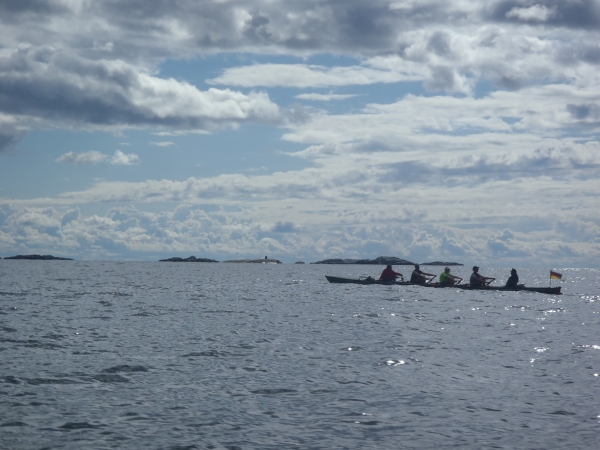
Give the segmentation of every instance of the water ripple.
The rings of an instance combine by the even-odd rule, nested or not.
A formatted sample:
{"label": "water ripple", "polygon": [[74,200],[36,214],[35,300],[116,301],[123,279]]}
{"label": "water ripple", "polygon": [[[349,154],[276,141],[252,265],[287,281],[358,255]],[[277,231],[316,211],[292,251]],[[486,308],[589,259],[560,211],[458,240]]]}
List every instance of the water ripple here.
{"label": "water ripple", "polygon": [[[597,288],[600,283],[600,272],[581,268],[563,297],[534,293],[485,293],[400,286],[361,286],[328,284],[323,275],[325,270],[356,277],[371,268],[342,266],[242,265],[186,265],[151,263],[80,262],[16,265],[0,260],[2,279],[0,298],[0,402],[2,406],[0,448],[14,450],[119,448],[124,450],[209,448],[222,449],[289,449],[508,448],[596,448],[599,410],[595,393],[600,379],[600,346],[594,330],[600,329]],[[546,270],[518,268],[523,280],[547,280]],[[486,269],[488,275],[502,279],[510,269]]]}

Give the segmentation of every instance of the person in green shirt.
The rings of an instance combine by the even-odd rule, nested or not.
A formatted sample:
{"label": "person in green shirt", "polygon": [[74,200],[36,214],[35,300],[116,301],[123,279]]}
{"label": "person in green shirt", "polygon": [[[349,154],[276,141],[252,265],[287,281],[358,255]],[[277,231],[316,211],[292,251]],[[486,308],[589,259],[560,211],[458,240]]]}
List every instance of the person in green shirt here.
{"label": "person in green shirt", "polygon": [[451,286],[462,280],[462,278],[458,277],[455,276],[450,274],[450,269],[449,267],[445,267],[444,272],[440,275],[439,280],[440,285],[444,285]]}

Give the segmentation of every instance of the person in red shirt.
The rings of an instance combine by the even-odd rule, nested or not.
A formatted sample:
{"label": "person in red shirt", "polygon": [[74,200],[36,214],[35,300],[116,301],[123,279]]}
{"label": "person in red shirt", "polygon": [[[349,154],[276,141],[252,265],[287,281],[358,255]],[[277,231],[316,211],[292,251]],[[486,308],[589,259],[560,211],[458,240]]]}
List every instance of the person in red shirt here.
{"label": "person in red shirt", "polygon": [[393,282],[399,277],[403,279],[403,275],[400,273],[396,272],[393,270],[391,265],[387,265],[385,269],[382,272],[380,276],[379,281],[386,282]]}

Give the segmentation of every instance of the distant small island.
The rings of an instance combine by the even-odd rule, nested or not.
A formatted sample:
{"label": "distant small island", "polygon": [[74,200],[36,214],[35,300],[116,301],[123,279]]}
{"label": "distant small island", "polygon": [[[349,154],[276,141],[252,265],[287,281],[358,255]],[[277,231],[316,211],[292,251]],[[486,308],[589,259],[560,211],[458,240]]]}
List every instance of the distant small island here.
{"label": "distant small island", "polygon": [[[159,260],[159,262],[197,262],[216,263],[220,262],[215,260],[206,258],[196,258],[195,256],[191,256],[187,258],[174,257],[166,259]],[[266,257],[263,259],[249,259],[231,260],[223,261],[223,263],[261,263],[278,264],[282,264],[281,260],[275,259],[270,259]]]}
{"label": "distant small island", "polygon": [[73,260],[72,258],[56,257],[52,255],[40,255],[35,254],[31,255],[19,255],[3,258],[5,259],[32,260]]}
{"label": "distant small island", "polygon": [[220,262],[212,259],[202,258],[196,258],[195,256],[191,256],[187,258],[174,257],[166,259],[162,259],[158,261],[161,262],[202,262],[212,263],[216,263]]}
{"label": "distant small island", "polygon": [[463,266],[463,264],[455,262],[447,262],[433,261],[435,262],[430,262],[422,263],[419,265],[430,266]]}
{"label": "distant small island", "polygon": [[249,259],[231,260],[223,261],[223,263],[253,263],[278,264],[282,264],[282,262],[277,259],[273,259],[265,258],[263,259]]}
{"label": "distant small island", "polygon": [[341,264],[382,265],[412,265],[416,264],[410,261],[395,257],[385,256],[380,256],[374,259],[328,259],[312,263],[310,264]]}

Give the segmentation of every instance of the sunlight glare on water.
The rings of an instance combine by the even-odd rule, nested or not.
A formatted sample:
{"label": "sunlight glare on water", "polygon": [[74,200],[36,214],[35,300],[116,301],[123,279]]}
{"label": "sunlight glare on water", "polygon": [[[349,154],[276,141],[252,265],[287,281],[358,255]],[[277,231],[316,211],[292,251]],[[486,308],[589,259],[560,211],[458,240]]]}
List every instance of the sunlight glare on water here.
{"label": "sunlight glare on water", "polygon": [[[324,274],[342,276],[377,275],[381,267],[352,266],[52,261],[0,261],[0,266],[0,389],[1,395],[0,448],[15,449],[167,449],[198,448],[232,449],[433,448],[595,448],[598,442],[600,409],[598,393],[600,378],[599,289],[600,273],[597,269],[562,269],[564,296],[525,292],[487,292],[405,286],[328,284]],[[522,282],[548,286],[548,270],[518,269]],[[510,269],[481,268],[483,273],[505,281]],[[468,277],[466,267],[452,271]]]}

